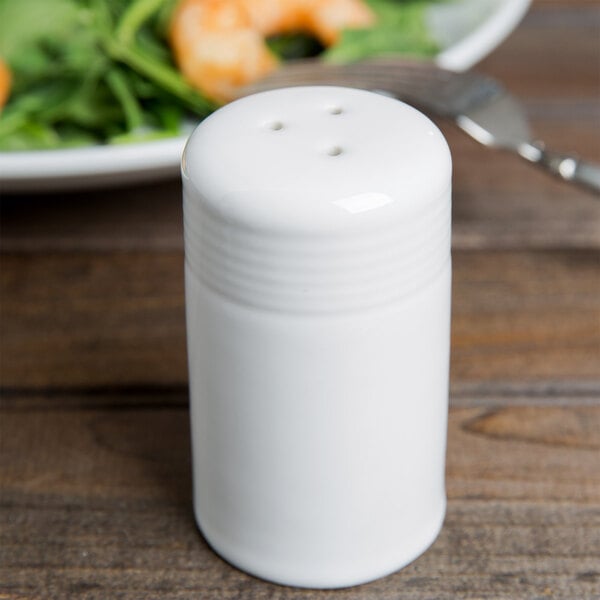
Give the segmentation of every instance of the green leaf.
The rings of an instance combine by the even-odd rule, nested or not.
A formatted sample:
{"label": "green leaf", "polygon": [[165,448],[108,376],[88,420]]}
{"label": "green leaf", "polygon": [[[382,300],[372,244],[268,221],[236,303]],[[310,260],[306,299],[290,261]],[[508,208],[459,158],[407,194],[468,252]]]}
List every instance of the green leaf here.
{"label": "green leaf", "polygon": [[[204,117],[218,107],[194,89],[175,67],[166,39],[172,11],[178,0],[0,0],[0,55],[13,71],[13,89],[8,102],[0,116],[0,150],[65,147],[94,143],[120,143],[161,138],[180,134],[187,116]],[[437,50],[429,37],[424,20],[425,7],[433,0],[367,0],[378,16],[378,24],[370,30],[351,30],[343,32],[340,42],[321,55],[325,60],[348,61],[391,52],[431,54]],[[321,50],[312,37],[304,34],[285,34],[268,40],[270,47],[286,60],[316,54]]]}
{"label": "green leaf", "polygon": [[431,38],[426,27],[425,18],[425,12],[426,6],[431,4],[431,0],[406,0],[402,1],[386,0],[369,0],[370,5],[376,14],[377,22],[373,27],[366,29],[345,30],[342,34],[341,40],[322,55],[323,59],[332,62],[350,62],[379,55],[392,54],[427,56],[435,54],[438,48]]}
{"label": "green leaf", "polygon": [[10,64],[23,52],[27,52],[29,48],[45,40],[66,40],[79,21],[81,8],[72,0],[0,0],[0,56]]}

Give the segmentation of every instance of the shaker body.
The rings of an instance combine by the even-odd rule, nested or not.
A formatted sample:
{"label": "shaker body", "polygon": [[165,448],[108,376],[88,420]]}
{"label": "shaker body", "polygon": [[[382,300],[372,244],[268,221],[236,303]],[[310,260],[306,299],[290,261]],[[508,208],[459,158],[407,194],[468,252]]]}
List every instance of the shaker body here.
{"label": "shaker body", "polygon": [[451,277],[450,242],[450,156],[443,137],[430,121],[406,105],[366,92],[341,88],[306,88],[269,92],[235,102],[208,118],[191,138],[184,159],[184,199],[186,300],[195,515],[199,526],[210,545],[229,562],[250,573],[281,584],[321,588],[354,586],[393,572],[412,561],[432,543],[441,528],[445,511],[444,474],[447,424]]}
{"label": "shaker body", "polygon": [[363,583],[399,569],[424,551],[437,536],[445,513],[444,467],[445,463],[450,315],[450,265],[449,261],[437,277],[418,293],[398,304],[356,315],[326,316],[273,314],[223,300],[186,268],[195,508],[198,525],[212,547],[237,567],[274,582],[307,587],[340,587]]}

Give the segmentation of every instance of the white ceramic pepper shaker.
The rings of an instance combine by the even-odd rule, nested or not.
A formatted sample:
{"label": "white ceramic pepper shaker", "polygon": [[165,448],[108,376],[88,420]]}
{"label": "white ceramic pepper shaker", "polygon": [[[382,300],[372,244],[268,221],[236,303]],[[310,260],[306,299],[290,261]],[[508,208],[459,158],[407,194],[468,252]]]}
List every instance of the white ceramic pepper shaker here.
{"label": "white ceramic pepper shaker", "polygon": [[204,121],[189,139],[183,161],[187,316],[195,512],[200,529],[211,546],[228,561],[254,575],[283,584],[321,588],[350,586],[378,578],[403,567],[428,548],[439,532],[445,513],[444,473],[447,415],[450,312],[451,157],[443,136],[430,120],[406,104],[374,93],[335,87],[304,87],[265,92],[229,104]]}

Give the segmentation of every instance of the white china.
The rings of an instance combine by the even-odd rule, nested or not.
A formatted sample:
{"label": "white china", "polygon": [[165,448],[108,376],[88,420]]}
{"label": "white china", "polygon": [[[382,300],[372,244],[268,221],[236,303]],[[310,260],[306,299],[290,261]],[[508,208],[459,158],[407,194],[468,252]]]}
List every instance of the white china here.
{"label": "white china", "polygon": [[186,297],[195,512],[200,529],[213,548],[234,565],[257,576],[283,584],[321,588],[342,587],[363,583],[401,568],[422,553],[436,538],[445,514],[444,472],[447,416],[450,307],[451,159],[444,136],[430,120],[407,104],[373,93],[336,87],[306,87],[263,92],[228,105],[204,121],[190,138],[183,159]]}
{"label": "white china", "polygon": [[[177,176],[181,156],[188,133],[178,138],[136,144],[113,146],[97,146],[79,149],[65,149],[42,151],[0,153],[0,192],[36,192],[120,185],[130,183],[148,182]],[[432,5],[427,20],[432,36],[438,40],[443,49],[436,59],[438,66],[454,70],[465,70],[482,59],[505,39],[517,25],[527,10],[531,0],[452,0]]]}

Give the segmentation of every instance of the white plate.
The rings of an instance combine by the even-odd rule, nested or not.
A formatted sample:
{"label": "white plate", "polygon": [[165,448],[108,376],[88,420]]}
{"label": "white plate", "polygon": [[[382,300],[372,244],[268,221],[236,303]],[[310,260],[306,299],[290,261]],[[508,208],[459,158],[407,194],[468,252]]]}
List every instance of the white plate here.
{"label": "white plate", "polygon": [[[112,186],[128,183],[149,182],[178,175],[180,159],[187,135],[179,137],[167,140],[119,146],[93,146],[84,148],[21,152],[0,153],[0,190],[7,192],[45,191]],[[444,50],[436,58],[437,65],[454,70],[466,70],[483,58],[503,41],[517,25],[527,10],[531,0],[456,0],[452,2],[432,5],[427,14],[427,24],[432,35]]]}

